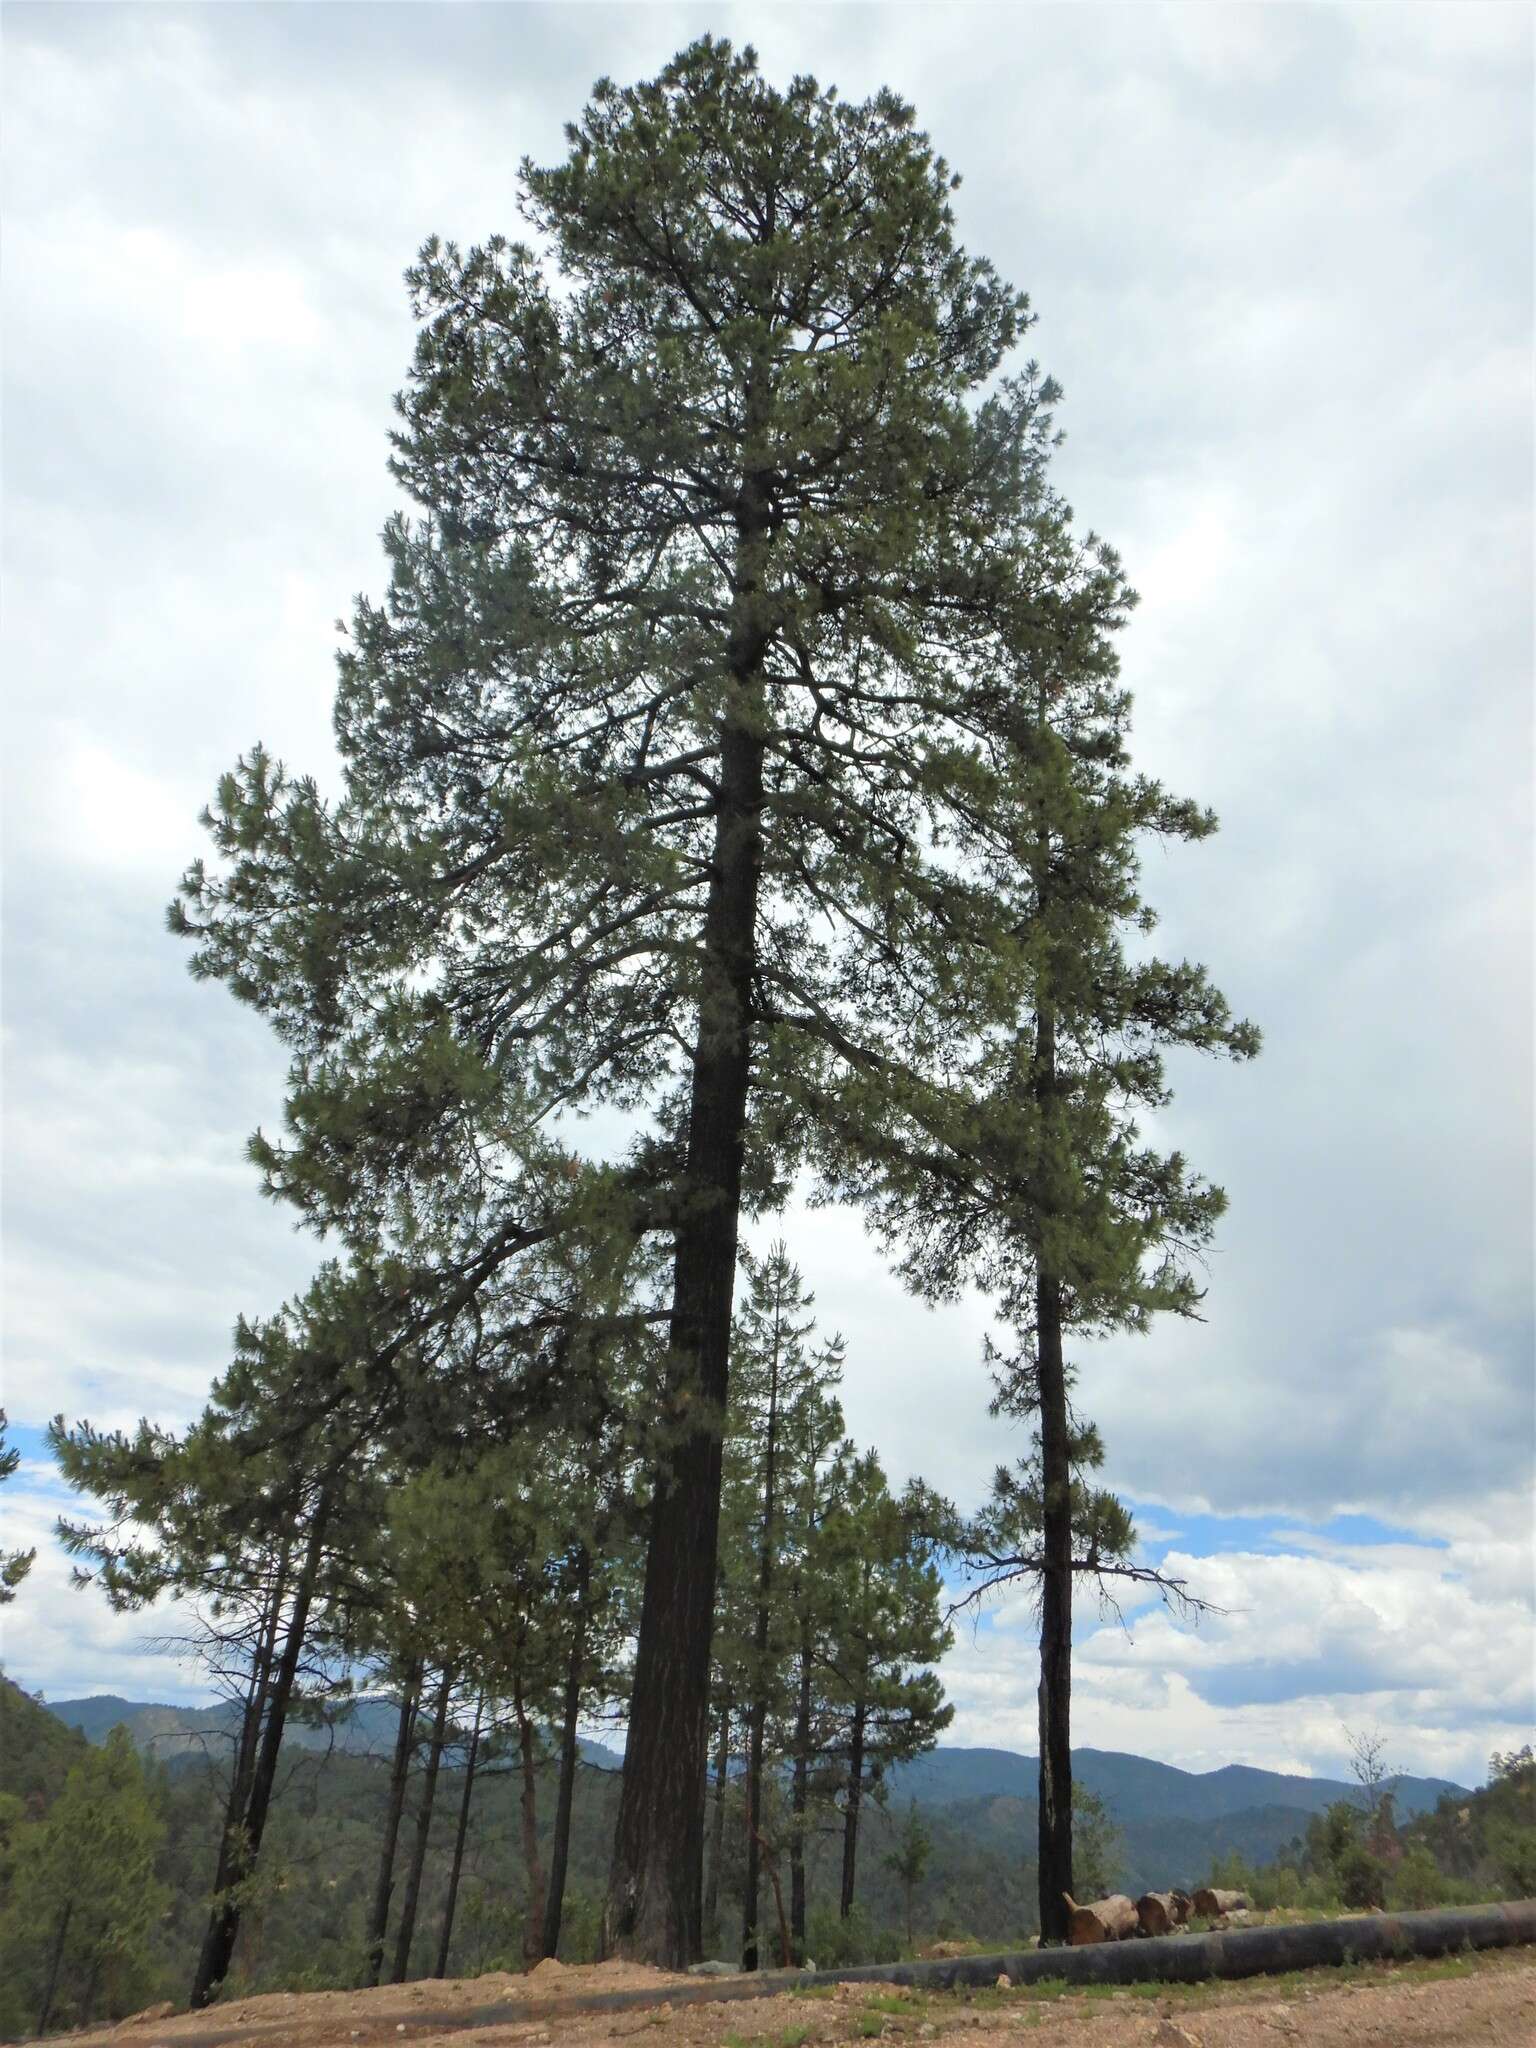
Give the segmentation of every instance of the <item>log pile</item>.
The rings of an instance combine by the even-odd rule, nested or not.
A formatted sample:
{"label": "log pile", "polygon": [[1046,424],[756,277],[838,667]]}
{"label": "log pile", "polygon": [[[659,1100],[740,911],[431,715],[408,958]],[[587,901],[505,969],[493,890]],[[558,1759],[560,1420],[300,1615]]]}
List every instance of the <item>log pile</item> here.
{"label": "log pile", "polygon": [[1251,1904],[1247,1894],[1235,1891],[1203,1888],[1192,1896],[1178,1889],[1144,1894],[1134,1902],[1118,1893],[1081,1906],[1068,1893],[1062,1893],[1069,1913],[1068,1944],[1076,1946],[1121,1940],[1135,1936],[1157,1938],[1186,1930],[1193,1914],[1217,1921],[1245,1916]]}
{"label": "log pile", "polygon": [[1128,1896],[1117,1894],[1080,1906],[1068,1893],[1062,1893],[1069,1915],[1068,1944],[1078,1946],[1124,1939],[1138,1931],[1137,1908]]}

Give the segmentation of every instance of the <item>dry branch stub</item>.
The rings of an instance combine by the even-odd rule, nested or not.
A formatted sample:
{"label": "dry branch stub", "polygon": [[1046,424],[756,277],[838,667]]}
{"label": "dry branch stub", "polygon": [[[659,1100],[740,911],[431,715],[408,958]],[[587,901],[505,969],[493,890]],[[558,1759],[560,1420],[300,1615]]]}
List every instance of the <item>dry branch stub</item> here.
{"label": "dry branch stub", "polygon": [[1068,1944],[1078,1946],[1123,1939],[1136,1933],[1138,1926],[1137,1907],[1128,1896],[1117,1894],[1080,1906],[1068,1893],[1063,1893],[1069,1915]]}
{"label": "dry branch stub", "polygon": [[1209,1918],[1216,1918],[1235,1911],[1248,1910],[1251,1905],[1250,1897],[1242,1891],[1218,1889],[1206,1887],[1197,1890],[1193,1896],[1193,1909],[1195,1914]]}

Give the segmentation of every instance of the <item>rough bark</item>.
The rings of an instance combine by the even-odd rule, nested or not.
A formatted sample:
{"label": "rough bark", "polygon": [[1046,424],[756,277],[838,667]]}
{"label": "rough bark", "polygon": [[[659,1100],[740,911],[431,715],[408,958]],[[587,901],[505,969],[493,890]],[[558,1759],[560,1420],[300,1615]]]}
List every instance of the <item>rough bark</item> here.
{"label": "rough bark", "polygon": [[437,1778],[445,1739],[453,1673],[445,1668],[441,1676],[421,1793],[412,1857],[408,1870],[397,1937],[392,1982],[403,1983],[407,1979],[423,1876],[428,1849]]}
{"label": "rough bark", "polygon": [[1084,1905],[1078,1905],[1069,1894],[1064,1894],[1062,1903],[1067,1916],[1067,1939],[1070,1946],[1079,1946],[1124,1939],[1138,1932],[1137,1906],[1125,1895],[1116,1894]]}
{"label": "rough bark", "polygon": [[243,1826],[234,1837],[227,1875],[228,1889],[215,1904],[201,1953],[191,2006],[205,2006],[227,1973],[239,1929],[241,1909],[234,1891],[251,1873],[259,1855],[276,1776],[287,1711],[296,1684],[310,1610],[321,1567],[329,1503],[323,1492],[314,1505],[309,1538],[289,1609],[282,1655],[272,1679],[264,1726],[259,1742]]}
{"label": "rough bark", "polygon": [[533,1721],[527,1712],[520,1688],[514,1688],[514,1707],[518,1733],[521,1779],[521,1835],[526,1877],[523,1948],[524,1960],[532,1964],[541,1958],[545,1907],[545,1878],[538,1844],[536,1739]]}
{"label": "rough bark", "polygon": [[421,1675],[419,1662],[408,1665],[405,1675],[375,1892],[370,1918],[364,1985],[377,1986],[381,1975],[393,1881],[394,1861],[411,1762]]}
{"label": "rough bark", "polygon": [[722,726],[712,865],[702,944],[699,1007],[681,1210],[675,1231],[667,1411],[677,1436],[654,1490],[623,1779],[603,1927],[603,1949],[669,1968],[685,1967],[702,1954],[701,1906],[710,1655],[717,1560],[722,1448],[750,1072],[750,1026],[760,862],[764,748],[751,699],[767,643],[759,603],[770,508],[763,478],[747,477],[741,492],[736,586],[727,660],[736,688]]}
{"label": "rough bark", "polygon": [[483,1696],[477,1699],[466,1764],[434,1976],[441,1980],[447,1973],[459,1886],[462,1872],[479,1744],[480,1727],[484,1703]]}
{"label": "rough bark", "polygon": [[702,1914],[702,1927],[705,1938],[713,1947],[719,1944],[718,1905],[724,1849],[725,1814],[728,1782],[731,1699],[727,1690],[721,1706],[714,1772],[714,1801],[708,1874]]}
{"label": "rough bark", "polygon": [[857,1844],[863,1781],[865,1728],[867,1703],[861,1698],[855,1703],[850,1742],[850,1763],[845,1810],[840,1902],[840,1917],[845,1920],[851,1915],[855,1891]]}
{"label": "rough bark", "polygon": [[586,1645],[587,1598],[590,1580],[590,1556],[583,1545],[577,1561],[575,1612],[572,1641],[564,1694],[558,1790],[543,1921],[541,1953],[548,1958],[557,1955],[567,1875],[574,1786],[579,1756],[578,1727]]}

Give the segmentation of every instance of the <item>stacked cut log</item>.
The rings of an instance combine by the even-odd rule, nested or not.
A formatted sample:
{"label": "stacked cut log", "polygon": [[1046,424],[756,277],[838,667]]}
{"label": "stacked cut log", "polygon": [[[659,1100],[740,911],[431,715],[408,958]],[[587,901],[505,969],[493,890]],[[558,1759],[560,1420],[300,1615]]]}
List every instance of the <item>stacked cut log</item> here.
{"label": "stacked cut log", "polygon": [[1069,1913],[1068,1944],[1075,1946],[1125,1939],[1138,1931],[1137,1908],[1128,1896],[1116,1894],[1081,1906],[1068,1893],[1063,1896]]}
{"label": "stacked cut log", "polygon": [[1153,1937],[1171,1934],[1188,1921],[1191,1899],[1183,1892],[1172,1891],[1164,1893],[1147,1893],[1135,1901],[1140,1934]]}
{"label": "stacked cut log", "polygon": [[1218,1889],[1206,1887],[1196,1891],[1193,1896],[1193,1911],[1198,1915],[1213,1919],[1222,1917],[1237,1911],[1247,1911],[1252,1904],[1247,1894],[1241,1891]]}

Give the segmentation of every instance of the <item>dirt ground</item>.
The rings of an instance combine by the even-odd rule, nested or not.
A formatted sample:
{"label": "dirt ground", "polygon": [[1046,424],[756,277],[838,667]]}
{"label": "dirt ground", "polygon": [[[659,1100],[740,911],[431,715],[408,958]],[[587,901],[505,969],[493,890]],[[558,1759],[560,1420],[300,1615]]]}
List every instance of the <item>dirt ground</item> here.
{"label": "dirt ground", "polygon": [[[191,2048],[216,2036],[258,2048],[577,2048],[616,2048],[627,2042],[683,2043],[685,2048],[805,2048],[881,2039],[890,2043],[981,2036],[1019,2038],[1035,2048],[1395,2048],[1532,2048],[1536,2041],[1536,1949],[1522,1948],[1453,1959],[1334,1969],[1218,1986],[1155,1986],[1063,1994],[1026,1987],[931,1995],[892,1987],[830,1984],[767,1999],[674,2003],[667,1992],[687,1980],[617,1962],[580,1969],[545,1963],[535,1973],[385,1987],[373,1991],[271,1995],[234,2001],[199,2014],[144,2014],[111,2030],[67,2037],[76,2048],[109,2043],[118,2048]],[[618,2013],[571,2011],[570,2004],[612,1991],[649,1989],[656,2001]],[[471,2015],[475,2024],[443,2025],[450,2015]]]}

